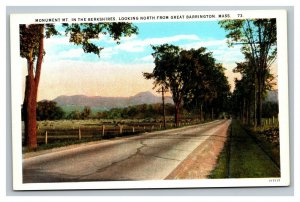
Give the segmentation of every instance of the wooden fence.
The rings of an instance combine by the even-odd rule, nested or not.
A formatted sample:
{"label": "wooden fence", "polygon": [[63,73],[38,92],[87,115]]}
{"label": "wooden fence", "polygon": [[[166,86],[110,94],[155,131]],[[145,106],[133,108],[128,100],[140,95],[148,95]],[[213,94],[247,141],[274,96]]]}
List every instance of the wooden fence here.
{"label": "wooden fence", "polygon": [[[148,132],[156,131],[164,129],[162,123],[132,123],[124,125],[114,125],[108,124],[95,127],[96,126],[81,126],[77,128],[74,127],[70,128],[66,128],[46,127],[38,129],[38,144],[47,144],[56,142],[60,142],[73,141],[87,139],[92,139],[96,140],[107,139],[114,137],[130,135],[141,133]],[[172,123],[167,123],[165,128],[174,128],[176,124]],[[178,125],[181,126],[185,126],[193,124],[192,122],[185,122]]]}

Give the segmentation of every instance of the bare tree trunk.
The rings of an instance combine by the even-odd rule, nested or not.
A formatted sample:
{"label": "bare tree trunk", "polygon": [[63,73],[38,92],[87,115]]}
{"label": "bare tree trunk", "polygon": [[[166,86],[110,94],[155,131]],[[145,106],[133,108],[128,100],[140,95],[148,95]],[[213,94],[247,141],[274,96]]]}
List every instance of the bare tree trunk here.
{"label": "bare tree trunk", "polygon": [[260,92],[258,93],[257,104],[257,125],[260,126],[261,126],[262,122],[262,93]]}
{"label": "bare tree trunk", "polygon": [[33,150],[37,148],[37,129],[36,112],[37,100],[38,86],[40,78],[42,64],[44,52],[44,26],[40,26],[38,32],[40,32],[39,43],[39,52],[37,57],[36,67],[34,71],[33,56],[33,48],[31,51],[31,56],[27,59],[28,71],[28,75],[26,76],[25,93],[23,106],[24,108],[24,118],[25,132],[25,136],[26,144],[29,150]]}
{"label": "bare tree trunk", "polygon": [[203,110],[203,105],[201,102],[200,109],[200,121],[204,121]]}
{"label": "bare tree trunk", "polygon": [[243,98],[243,102],[242,115],[242,123],[245,124],[246,120],[246,107],[245,98]]}
{"label": "bare tree trunk", "polygon": [[255,80],[254,91],[254,111],[253,109],[254,113],[254,117],[253,115],[254,119],[254,127],[256,130],[257,122],[257,114],[256,116],[257,112],[257,85]]}
{"label": "bare tree trunk", "polygon": [[37,132],[36,125],[37,127],[36,114],[36,107],[37,91],[37,87],[34,81],[27,76],[26,79],[26,87],[25,91],[26,93],[23,106],[24,107],[24,111],[25,135],[26,144],[29,150],[34,150],[37,146]]}
{"label": "bare tree trunk", "polygon": [[257,126],[261,126],[262,122],[261,119],[262,121],[262,95],[263,91],[262,80],[261,78],[258,78],[259,82],[258,80],[258,86],[257,101],[257,110],[256,114],[257,118]]}
{"label": "bare tree trunk", "polygon": [[247,125],[250,125],[251,121],[251,102],[248,102],[247,109]]}
{"label": "bare tree trunk", "polygon": [[180,108],[178,104],[176,104],[175,107],[175,124],[177,128],[179,125],[179,110]]}

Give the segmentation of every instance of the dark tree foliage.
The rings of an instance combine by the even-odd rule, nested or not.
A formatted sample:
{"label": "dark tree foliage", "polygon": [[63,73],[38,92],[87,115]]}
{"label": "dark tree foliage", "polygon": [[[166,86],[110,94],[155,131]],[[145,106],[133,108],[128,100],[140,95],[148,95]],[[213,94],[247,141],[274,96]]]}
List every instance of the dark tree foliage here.
{"label": "dark tree foliage", "polygon": [[130,23],[121,22],[117,23],[113,22],[114,23],[99,23],[93,24],[95,23],[68,24],[64,23],[63,26],[65,29],[65,36],[70,35],[69,41],[77,45],[81,45],[85,53],[92,53],[97,54],[100,58],[100,52],[103,48],[96,45],[97,44],[92,43],[90,39],[99,39],[99,34],[107,35],[115,40],[117,44],[120,44],[121,37],[128,37],[134,34],[138,34],[138,28]]}
{"label": "dark tree foliage", "polygon": [[86,106],[81,110],[83,111],[75,110],[70,112],[66,117],[66,119],[70,119],[81,120],[92,118],[92,111],[91,107],[87,106]]}
{"label": "dark tree foliage", "polygon": [[177,46],[166,44],[162,44],[164,45],[152,46],[153,51],[152,55],[154,58],[155,67],[152,73],[144,73],[144,77],[147,79],[154,79],[154,88],[161,85],[165,89],[171,89],[172,96],[175,106],[175,123],[178,127],[179,121],[179,111],[182,104],[187,82],[185,81],[190,73],[187,68],[180,64],[180,55],[181,49]]}
{"label": "dark tree foliage", "polygon": [[[161,104],[141,104],[143,105],[128,106],[130,107],[120,108],[114,108],[107,111],[99,112],[98,112],[96,116],[97,118],[108,119],[116,119],[120,118],[127,119],[134,119],[157,118],[161,118],[162,108]],[[173,116],[175,112],[175,110],[174,105],[168,103],[165,106],[166,115],[169,116]]]}
{"label": "dark tree foliage", "polygon": [[206,52],[206,48],[202,47],[198,49],[184,50],[176,46],[167,44],[165,44],[158,46],[153,46],[154,53],[152,54],[154,58],[155,67],[152,73],[144,73],[144,77],[147,79],[154,79],[154,88],[158,86],[162,86],[166,89],[170,89],[172,94],[173,99],[175,106],[175,122],[178,126],[179,118],[179,113],[182,106],[191,111],[200,108],[200,118],[204,120],[204,112],[209,113],[211,119],[217,117],[220,113],[225,111],[228,104],[228,99],[230,95],[230,87],[228,83],[227,78],[224,73],[224,69],[222,65],[216,63],[211,52]]}
{"label": "dark tree foliage", "polygon": [[71,111],[66,117],[68,119],[74,120],[78,120],[81,119],[81,112],[76,110],[75,111]]}
{"label": "dark tree foliage", "polygon": [[278,117],[279,110],[278,103],[276,102],[265,102],[263,103],[262,116],[263,118],[267,118]]}
{"label": "dark tree foliage", "polygon": [[80,115],[81,117],[81,119],[86,119],[90,117],[92,113],[91,107],[87,106],[86,105]]}
{"label": "dark tree foliage", "polygon": [[52,101],[41,101],[37,103],[37,119],[38,121],[45,120],[58,120],[63,118],[65,113],[64,112],[61,107],[57,106],[57,103]]}
{"label": "dark tree foliage", "polygon": [[250,124],[251,120],[251,116],[256,117],[253,110],[250,109],[254,108],[255,102],[254,98],[255,96],[255,78],[253,69],[249,60],[246,60],[248,61],[237,63],[236,62],[237,65],[233,71],[233,72],[238,73],[240,73],[242,77],[241,79],[236,79],[235,82],[235,89],[231,100],[232,106],[232,112],[235,116],[240,118],[245,123],[246,123]]}
{"label": "dark tree foliage", "polygon": [[211,52],[206,52],[206,48],[203,47],[196,50],[194,49],[182,52],[186,55],[183,64],[187,67],[190,72],[190,78],[186,81],[190,83],[189,84],[186,92],[184,98],[184,104],[185,108],[198,111],[200,115],[200,119],[202,120],[206,117],[210,117],[212,119],[216,118],[223,112],[228,112],[228,100],[230,96],[230,86],[224,72],[224,67],[220,64],[216,63],[213,57]]}
{"label": "dark tree foliage", "polygon": [[[232,114],[241,119],[243,123],[252,124],[253,121],[254,125],[257,121],[257,114],[256,116],[257,110],[257,94],[255,78],[255,72],[249,55],[245,55],[245,61],[238,63],[234,70],[235,73],[240,73],[242,77],[235,80],[235,89],[233,93],[233,96],[231,100],[232,106]],[[267,94],[267,91],[272,89],[274,84],[273,82],[274,78],[273,75],[270,73],[266,75],[266,79],[264,85],[264,90],[262,96],[262,100],[264,100]],[[264,117],[263,113],[264,107],[262,103],[262,113],[260,116]]]}

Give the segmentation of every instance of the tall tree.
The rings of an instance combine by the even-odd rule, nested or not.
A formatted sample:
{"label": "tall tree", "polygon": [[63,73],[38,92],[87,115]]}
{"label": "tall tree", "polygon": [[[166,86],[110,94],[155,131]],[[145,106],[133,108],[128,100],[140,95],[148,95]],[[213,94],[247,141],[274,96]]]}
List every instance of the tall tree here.
{"label": "tall tree", "polygon": [[[233,100],[232,105],[236,109],[232,111],[241,118],[244,123],[250,124],[252,117],[254,124],[257,119],[256,113],[257,113],[255,102],[256,104],[255,95],[255,73],[250,61],[248,60],[242,62],[236,63],[237,65],[233,71],[241,74],[241,79],[235,79],[235,89],[233,93],[235,99]],[[267,94],[267,90],[272,90],[274,83],[273,82],[274,78],[272,74],[267,74],[265,82],[265,90],[262,95],[264,100]],[[235,113],[239,110],[239,114]]]}
{"label": "tall tree", "polygon": [[230,86],[227,78],[225,75],[225,69],[222,64],[216,63],[213,67],[210,79],[212,86],[212,88],[215,93],[211,103],[212,107],[212,118],[215,118],[219,113],[224,112],[228,111],[228,103],[230,95]]}
{"label": "tall tree", "polygon": [[228,39],[228,44],[231,46],[238,44],[242,45],[242,52],[247,55],[248,55],[252,66],[254,68],[255,92],[254,97],[255,95],[256,121],[256,125],[261,125],[262,107],[263,95],[266,88],[266,84],[267,76],[270,75],[270,70],[271,64],[275,61],[277,53],[277,46],[276,19],[248,19],[244,20],[228,20],[220,21],[221,27],[228,31],[227,37]]}
{"label": "tall tree", "polygon": [[144,73],[144,77],[147,79],[154,79],[154,88],[158,86],[162,86],[166,89],[170,89],[174,103],[175,107],[175,123],[178,127],[179,121],[179,111],[181,106],[186,85],[185,80],[186,74],[189,72],[180,65],[180,53],[181,49],[177,46],[166,44],[162,44],[164,45],[152,46],[153,51],[152,55],[154,58],[155,67],[152,73]]}
{"label": "tall tree", "polygon": [[[44,39],[59,34],[54,25],[52,24],[32,24],[28,25],[20,25],[20,56],[27,60],[27,75],[26,77],[24,103],[23,101],[24,111],[25,133],[27,147],[31,150],[37,148],[36,118],[36,108],[38,88],[40,79],[43,59],[45,54],[44,47]],[[82,24],[63,24],[63,28],[65,29],[65,34],[69,37],[69,41],[77,45],[81,45],[85,53],[93,53],[100,56],[100,52],[104,47],[99,47],[90,40],[93,39],[99,39],[100,34],[107,34],[119,44],[121,36],[129,36],[133,34],[137,34],[138,28],[130,23],[84,23]]]}
{"label": "tall tree", "polygon": [[184,97],[184,103],[186,108],[193,109],[200,109],[200,119],[203,120],[204,118],[204,108],[210,108],[209,112],[211,118],[213,118],[222,111],[225,111],[226,105],[230,91],[230,87],[227,78],[224,73],[224,69],[222,65],[215,62],[215,60],[212,55],[212,52],[207,52],[205,48],[202,47],[198,49],[192,49],[185,52],[191,53],[190,59],[186,60],[186,65],[191,73],[190,77],[187,81],[189,85]]}
{"label": "tall tree", "polygon": [[221,111],[228,96],[230,88],[227,79],[224,74],[224,69],[221,64],[216,64],[211,52],[206,52],[206,48],[201,47],[199,49],[183,50],[176,46],[166,44],[153,47],[154,53],[152,54],[155,60],[155,67],[152,73],[144,73],[144,77],[147,79],[154,79],[154,87],[158,86],[162,86],[171,90],[172,95],[175,107],[175,122],[178,126],[179,118],[179,112],[182,105],[190,109],[196,106],[200,105],[200,117],[203,118],[202,108],[204,104],[211,109],[211,118],[214,118],[214,115]]}

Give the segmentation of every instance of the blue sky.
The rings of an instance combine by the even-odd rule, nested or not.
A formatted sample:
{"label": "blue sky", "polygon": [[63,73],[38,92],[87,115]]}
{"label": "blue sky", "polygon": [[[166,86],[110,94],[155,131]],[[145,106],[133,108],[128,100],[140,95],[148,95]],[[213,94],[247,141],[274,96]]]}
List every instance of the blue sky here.
{"label": "blue sky", "polygon": [[[180,46],[187,49],[192,48],[197,48],[201,46],[207,47],[209,51],[215,52],[214,56],[221,62],[224,62],[220,54],[222,51],[226,52],[228,51],[235,52],[235,57],[225,61],[232,63],[237,59],[240,60],[243,58],[242,54],[234,48],[228,48],[225,42],[225,36],[226,34],[224,30],[220,28],[217,21],[204,21],[200,22],[185,22],[137,23],[134,24],[139,27],[139,34],[128,38],[123,38],[120,45],[116,45],[116,43],[107,36],[103,36],[103,39],[96,42],[100,46],[104,47],[100,58],[93,54],[84,54],[80,47],[69,43],[65,40],[61,45],[57,45],[46,48],[48,56],[56,56],[57,59],[96,62],[100,61],[105,61],[123,64],[127,64],[139,62],[152,62],[150,58],[152,50],[150,45],[156,45],[164,43],[169,43]],[[57,39],[67,39],[64,35],[55,37]],[[62,53],[61,57],[57,56],[58,51]],[[225,51],[224,49],[229,49]]]}
{"label": "blue sky", "polygon": [[[208,51],[212,51],[214,56],[226,69],[225,73],[232,87],[234,79],[239,75],[231,73],[236,63],[243,60],[243,56],[240,51],[240,47],[229,48],[226,43],[226,32],[219,26],[217,21],[200,21],[198,22],[159,22],[133,23],[139,28],[139,34],[121,39],[121,44],[117,45],[112,39],[105,35],[101,35],[99,41],[93,41],[104,47],[99,58],[97,55],[84,53],[81,47],[69,43],[68,38],[64,34],[50,38],[45,40],[45,48],[46,54],[44,58],[42,74],[39,90],[38,99],[53,99],[60,95],[69,95],[82,94],[92,96],[132,96],[142,91],[151,91],[154,93],[152,82],[143,78],[142,72],[152,72],[154,66],[151,54],[153,52],[150,45],[157,45],[167,43],[179,46],[184,49],[206,47]],[[24,72],[26,72],[26,62],[24,62]],[[59,26],[58,30],[63,30]]]}

